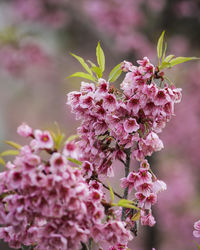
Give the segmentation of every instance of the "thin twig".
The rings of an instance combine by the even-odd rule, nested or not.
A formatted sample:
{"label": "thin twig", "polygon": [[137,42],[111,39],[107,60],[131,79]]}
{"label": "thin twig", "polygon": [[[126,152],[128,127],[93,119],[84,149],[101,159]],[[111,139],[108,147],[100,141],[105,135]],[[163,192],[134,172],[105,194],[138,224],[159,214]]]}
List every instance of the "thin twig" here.
{"label": "thin twig", "polygon": [[[131,150],[130,148],[126,150],[126,157],[125,172],[125,177],[127,177],[129,173],[130,167],[130,154]],[[128,188],[129,187],[125,188],[123,196],[123,199],[127,199],[128,195]],[[122,212],[121,220],[123,220],[121,221],[125,220],[125,216],[126,208],[123,207]]]}
{"label": "thin twig", "polygon": [[[104,184],[103,182],[96,178],[94,179],[99,182],[104,186],[102,187],[107,188],[105,189],[109,190],[109,187]],[[113,191],[114,195],[115,195],[119,198],[122,199],[123,197],[117,193],[118,192]]]}
{"label": "thin twig", "polygon": [[91,237],[89,240],[89,245],[88,243],[89,250],[92,250],[92,245],[93,241]]}
{"label": "thin twig", "polygon": [[123,163],[124,167],[126,164],[126,162],[125,162],[121,159],[118,160]]}
{"label": "thin twig", "polygon": [[87,245],[85,243],[81,242],[81,246],[82,246],[81,250],[89,250]]}

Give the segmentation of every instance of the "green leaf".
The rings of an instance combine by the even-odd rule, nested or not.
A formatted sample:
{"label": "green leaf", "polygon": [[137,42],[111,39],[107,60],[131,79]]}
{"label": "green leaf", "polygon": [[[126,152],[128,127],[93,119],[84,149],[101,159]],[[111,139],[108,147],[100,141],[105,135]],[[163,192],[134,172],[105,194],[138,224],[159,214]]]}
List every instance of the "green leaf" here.
{"label": "green leaf", "polygon": [[121,204],[118,203],[118,207],[119,206],[132,209],[137,210],[139,210],[139,208],[131,204],[126,203],[128,204],[123,204],[119,203]]}
{"label": "green leaf", "polygon": [[114,193],[112,188],[109,182],[107,182],[108,184],[109,189],[111,198],[111,202],[115,201],[114,200]]}
{"label": "green leaf", "polygon": [[173,59],[170,61],[171,66],[173,67],[175,65],[183,63],[191,60],[195,60],[200,59],[200,58],[194,57],[177,57]]}
{"label": "green leaf", "polygon": [[134,205],[133,206],[133,201],[130,201],[125,199],[121,199],[121,201],[120,199],[117,205],[122,207],[129,208],[137,210],[141,210],[139,208]]}
{"label": "green leaf", "polygon": [[131,204],[135,202],[125,199],[120,199],[118,203],[120,203]]}
{"label": "green leaf", "polygon": [[5,166],[6,163],[5,162],[1,156],[0,159],[0,164],[4,166]]}
{"label": "green leaf", "polygon": [[195,243],[197,246],[199,250],[200,250],[200,245],[195,242]]}
{"label": "green leaf", "polygon": [[18,155],[19,153],[19,151],[17,150],[7,150],[5,151],[1,153],[0,152],[0,156],[3,156],[1,157],[5,156]]}
{"label": "green leaf", "polygon": [[98,78],[101,78],[103,74],[102,70],[98,67],[96,66],[95,66],[90,69],[96,74]]}
{"label": "green leaf", "polygon": [[66,158],[71,162],[74,163],[80,166],[82,165],[82,162],[73,158],[69,157],[70,158]]}
{"label": "green leaf", "polygon": [[79,138],[79,135],[75,134],[76,135],[72,135],[68,137],[66,141],[70,142],[71,141],[75,140],[75,139]]}
{"label": "green leaf", "polygon": [[159,66],[160,71],[162,69],[171,67],[171,66],[170,62],[164,62],[166,61],[162,62],[161,66]]}
{"label": "green leaf", "polygon": [[59,149],[61,144],[62,144],[63,140],[64,140],[65,134],[61,134],[57,136],[55,143],[55,148],[58,149]]}
{"label": "green leaf", "polygon": [[96,67],[96,66],[92,61],[88,60],[86,61],[89,62],[91,66],[92,67]]}
{"label": "green leaf", "polygon": [[4,141],[4,142],[12,147],[17,149],[20,150],[22,146],[12,141]]}
{"label": "green leaf", "polygon": [[165,42],[165,46],[162,58],[162,63],[164,61],[166,53],[167,47],[167,42]]}
{"label": "green leaf", "polygon": [[176,57],[173,55],[168,55],[164,60],[165,62],[169,62],[173,57]]}
{"label": "green leaf", "polygon": [[65,134],[61,132],[60,128],[57,122],[55,122],[56,131],[54,132],[53,130],[49,130],[49,133],[50,131],[52,137],[54,141],[54,146],[56,150],[57,148],[57,151],[60,147],[65,137]]}
{"label": "green leaf", "polygon": [[121,63],[119,64],[112,69],[109,75],[109,77],[108,81],[110,82],[114,82],[118,79],[122,72],[121,67]]}
{"label": "green leaf", "polygon": [[96,49],[96,51],[97,61],[102,72],[103,73],[105,69],[105,56],[103,51],[100,45],[100,43],[99,41]]}
{"label": "green leaf", "polygon": [[60,133],[55,133],[52,131],[50,131],[52,137],[54,141],[54,145],[55,149],[59,150],[57,149],[59,149],[62,142],[63,142],[65,135],[66,134]]}
{"label": "green leaf", "polygon": [[164,30],[158,40],[157,47],[157,53],[159,61],[159,63],[162,56],[163,48],[163,43],[165,32]]}
{"label": "green leaf", "polygon": [[138,221],[140,218],[140,212],[139,210],[136,214],[135,213],[131,219],[133,221]]}
{"label": "green leaf", "polygon": [[92,76],[93,74],[91,70],[83,58],[72,53],[69,54],[76,58],[87,72]]}
{"label": "green leaf", "polygon": [[68,78],[74,77],[78,77],[88,79],[92,81],[96,81],[96,78],[93,76],[92,76],[89,74],[82,72],[77,72],[67,77]]}

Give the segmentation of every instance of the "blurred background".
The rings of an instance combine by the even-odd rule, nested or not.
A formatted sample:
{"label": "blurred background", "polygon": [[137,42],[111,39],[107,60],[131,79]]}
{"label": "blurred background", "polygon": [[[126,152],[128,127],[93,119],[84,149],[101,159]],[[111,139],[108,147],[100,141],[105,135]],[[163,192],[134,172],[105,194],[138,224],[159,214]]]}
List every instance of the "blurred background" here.
{"label": "blurred background", "polygon": [[[106,66],[105,79],[113,67],[123,60],[129,60],[134,63],[144,56],[148,56],[152,62],[156,65],[156,46],[157,40],[163,30],[166,30],[168,46],[168,54],[174,54],[178,56],[195,56],[200,57],[200,0],[78,0],[74,1],[66,0],[0,0],[0,146],[0,151],[6,148],[2,141],[6,139],[26,143],[16,135],[16,128],[24,121],[34,128],[46,129],[53,126],[54,121],[58,122],[67,136],[76,133],[76,128],[79,124],[66,105],[66,94],[71,91],[80,89],[80,79],[64,79],[69,75],[82,69],[79,64],[68,52],[72,52],[86,59],[95,60],[95,49],[98,41],[100,41],[106,56]],[[195,242],[200,243],[192,235],[193,223],[200,218],[200,165],[199,161],[200,149],[200,62],[197,61],[183,64],[167,71],[168,78],[172,79],[177,86],[183,88],[183,101],[177,105],[175,111],[176,115],[164,130],[161,136],[165,146],[164,150],[154,155],[151,161],[158,178],[164,180],[168,186],[168,190],[159,195],[158,203],[154,207],[154,212],[157,222],[156,226],[152,228],[143,228],[130,246],[131,250],[149,250],[154,247],[158,250],[193,250],[197,249]],[[3,242],[0,249],[10,249]],[[118,189],[119,181],[115,180],[116,186],[113,188]],[[114,169],[122,167],[116,165]]]}

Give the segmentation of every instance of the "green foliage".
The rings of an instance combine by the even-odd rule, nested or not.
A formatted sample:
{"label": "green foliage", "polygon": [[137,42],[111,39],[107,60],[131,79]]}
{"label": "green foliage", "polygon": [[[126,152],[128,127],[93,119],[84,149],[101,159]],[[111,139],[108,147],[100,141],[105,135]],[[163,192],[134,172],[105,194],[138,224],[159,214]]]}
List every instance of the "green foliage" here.
{"label": "green foliage", "polygon": [[96,49],[96,51],[97,61],[100,69],[102,72],[103,73],[105,69],[105,56],[103,50],[100,45],[100,43],[99,41]]}
{"label": "green foliage", "polygon": [[19,153],[19,151],[17,150],[8,150],[4,151],[1,153],[0,154],[1,157],[14,155],[18,155]]}
{"label": "green foliage", "polygon": [[91,66],[92,67],[96,67],[96,66],[92,61],[88,60],[86,61],[89,62]]}
{"label": "green foliage", "polygon": [[162,60],[164,60],[166,54],[167,46],[167,42],[165,42],[165,45],[162,57]]}
{"label": "green foliage", "polygon": [[0,32],[0,44],[4,45],[9,44],[14,44],[14,45],[18,43],[21,37],[21,36],[17,31],[16,27],[12,26],[9,27]]}
{"label": "green foliage", "polygon": [[140,212],[139,210],[136,214],[135,213],[131,219],[133,221],[138,221],[140,218]]}
{"label": "green foliage", "polygon": [[22,146],[12,141],[4,141],[5,143],[14,148],[20,150]]}
{"label": "green foliage", "polygon": [[197,60],[200,59],[200,58],[194,57],[178,57],[174,58],[173,59],[174,55],[169,55],[171,56],[166,57],[164,61],[162,63],[159,68],[160,70],[166,68],[171,68],[176,65],[189,61],[193,60]]}
{"label": "green foliage", "polygon": [[157,53],[159,61],[159,65],[160,65],[160,61],[163,54],[163,44],[165,32],[164,30],[159,38],[157,45]]}
{"label": "green foliage", "polygon": [[110,190],[111,203],[114,201],[114,193],[112,188],[109,182],[108,181],[109,192]]}
{"label": "green foliage", "polygon": [[[82,72],[77,72],[73,74],[66,78],[77,77],[85,78],[94,82],[98,82],[98,78],[99,79],[103,77],[103,73],[105,69],[105,56],[102,48],[101,47],[100,42],[98,42],[98,44],[96,48],[96,54],[98,66],[96,64],[89,60],[87,60],[87,64],[83,58],[72,53],[71,54],[72,56],[76,58],[87,72],[88,73]],[[110,73],[108,79],[109,82],[115,82],[120,76],[122,72],[121,68],[121,64],[119,64],[113,68]]]}
{"label": "green foliage", "polygon": [[82,162],[73,158],[70,157],[66,159],[70,160],[69,161],[77,165],[81,166],[82,164]]}
{"label": "green foliage", "polygon": [[194,57],[179,57],[172,59],[170,62],[171,67],[173,67],[175,65],[183,63],[191,60],[196,60],[200,58]]}
{"label": "green foliage", "polygon": [[111,82],[115,82],[120,76],[122,72],[121,67],[121,63],[119,64],[112,69],[109,75],[109,77],[108,81]]}
{"label": "green foliage", "polygon": [[91,70],[95,73],[98,78],[101,78],[103,74],[103,73],[99,67],[95,66],[91,67]]}
{"label": "green foliage", "polygon": [[77,77],[78,77],[90,80],[95,82],[96,80],[97,79],[93,76],[92,76],[89,74],[82,72],[77,72],[73,74],[66,78]]}
{"label": "green foliage", "polygon": [[200,250],[200,245],[195,242],[195,243],[197,246],[199,250]]}
{"label": "green foliage", "polygon": [[72,53],[69,54],[76,58],[87,72],[92,76],[93,74],[91,70],[83,58]]}
{"label": "green foliage", "polygon": [[75,139],[79,138],[79,135],[75,134],[76,135],[72,135],[68,137],[66,141],[70,142],[71,141],[75,140]]}
{"label": "green foliage", "polygon": [[174,57],[176,56],[174,55],[168,55],[167,57],[163,59],[163,61],[168,62]]}
{"label": "green foliage", "polygon": [[62,144],[65,137],[65,134],[61,132],[61,131],[58,124],[55,122],[56,129],[54,130],[56,131],[51,130],[48,132],[50,132],[52,137],[54,141],[54,146],[56,150],[58,150]]}
{"label": "green foliage", "polygon": [[[167,43],[165,43],[165,47],[163,51],[163,47],[165,31],[163,31],[159,39],[158,38],[157,48],[157,52],[159,63],[159,70],[165,69],[166,68],[170,68],[174,66],[191,60],[195,60],[200,59],[200,58],[194,57],[176,57],[176,59],[174,55],[168,55],[166,58],[165,55],[166,55]],[[161,59],[162,57],[162,61]]]}
{"label": "green foliage", "polygon": [[3,157],[8,156],[15,156],[19,154],[19,150],[21,149],[21,145],[18,144],[12,141],[4,141],[5,143],[12,147],[16,149],[17,150],[7,150],[0,153],[0,164],[5,166],[6,163],[5,162],[3,158]]}
{"label": "green foliage", "polygon": [[5,166],[6,163],[5,162],[1,156],[0,159],[0,164],[4,166]]}
{"label": "green foliage", "polygon": [[140,208],[138,208],[138,207],[134,205],[134,202],[126,199],[120,199],[118,203],[116,204],[111,204],[114,206],[118,206],[122,207],[129,208],[136,210],[138,210],[139,212]]}
{"label": "green foliage", "polygon": [[[72,53],[71,54],[72,56],[76,58],[87,72],[88,73],[82,72],[77,72],[73,74],[66,78],[75,77],[80,77],[85,79],[90,80],[94,82],[98,82],[96,81],[103,76],[103,73],[105,69],[105,56],[102,48],[101,47],[99,41],[98,44],[96,48],[96,54],[98,66],[94,63],[92,61],[88,60],[86,61],[90,64],[90,68],[89,66],[82,57],[76,55]],[[94,75],[95,73],[96,77]]]}

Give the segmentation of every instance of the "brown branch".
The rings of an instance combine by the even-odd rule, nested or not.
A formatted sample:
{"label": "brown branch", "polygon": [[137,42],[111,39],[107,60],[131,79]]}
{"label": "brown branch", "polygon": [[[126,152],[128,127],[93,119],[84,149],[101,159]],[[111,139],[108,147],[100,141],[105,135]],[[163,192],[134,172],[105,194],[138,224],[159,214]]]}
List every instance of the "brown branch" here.
{"label": "brown branch", "polygon": [[[107,188],[105,189],[109,190],[109,187],[107,186],[101,181],[97,178],[94,178],[94,179],[102,184],[104,188]],[[116,195],[118,198],[122,199],[123,197],[117,193],[118,192],[113,191],[114,195]]]}

